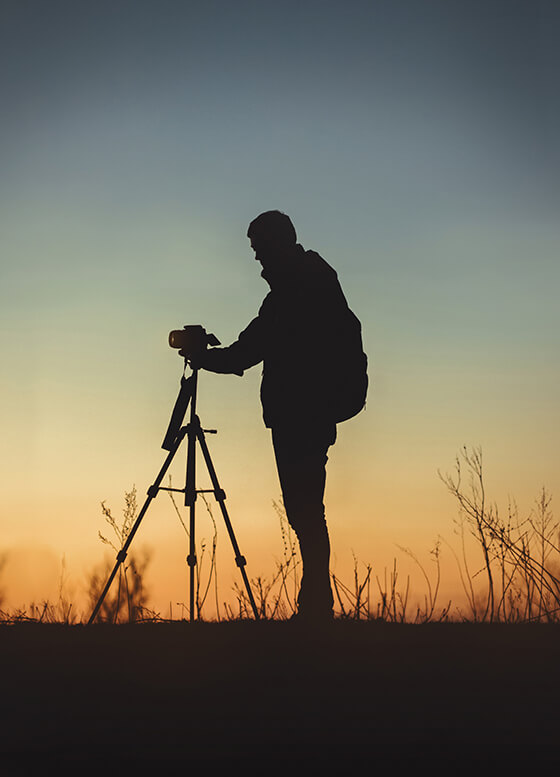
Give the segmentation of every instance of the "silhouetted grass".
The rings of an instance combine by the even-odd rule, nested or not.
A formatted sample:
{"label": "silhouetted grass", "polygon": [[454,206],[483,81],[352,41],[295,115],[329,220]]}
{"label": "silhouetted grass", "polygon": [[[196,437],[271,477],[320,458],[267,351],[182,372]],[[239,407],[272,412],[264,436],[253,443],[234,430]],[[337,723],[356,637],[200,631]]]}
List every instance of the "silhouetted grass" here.
{"label": "silhouetted grass", "polygon": [[81,622],[80,617],[74,608],[67,591],[66,563],[63,557],[58,585],[58,597],[53,603],[45,599],[39,603],[32,603],[26,607],[21,607],[9,611],[0,609],[0,623],[14,623],[29,622],[51,624],[56,623],[70,625]]}
{"label": "silhouetted grass", "polygon": [[[119,565],[117,579],[104,599],[97,617],[97,621],[112,623],[133,622],[146,618],[151,612],[147,604],[148,598],[145,583],[145,575],[150,559],[148,554],[131,551],[123,563]],[[135,486],[129,491],[125,492],[125,503],[122,520],[118,522],[104,502],[101,503],[102,513],[111,533],[108,537],[98,531],[99,538],[104,545],[108,545],[117,553],[123,548],[137,517],[137,494]],[[92,610],[101,594],[114,563],[106,562],[91,573],[88,582],[88,596]]]}
{"label": "silhouetted grass", "polygon": [[[409,575],[402,577],[395,557],[391,567],[379,571],[355,558],[351,580],[343,580],[336,574],[331,575],[335,604],[335,616],[341,620],[419,623],[450,621],[521,623],[542,621],[557,623],[560,619],[560,524],[553,519],[550,494],[543,488],[530,514],[520,520],[516,504],[510,501],[505,519],[487,496],[484,482],[481,450],[464,448],[456,460],[455,475],[439,476],[458,504],[459,515],[455,522],[459,551],[440,537],[430,552],[432,565],[430,574],[409,547],[399,549],[415,563],[425,584],[423,594],[411,592]],[[289,524],[282,503],[272,502],[279,522],[282,553],[269,577],[258,575],[250,580],[260,619],[286,621],[297,611],[297,595],[301,579],[301,562],[297,540]],[[221,598],[218,583],[217,554],[218,533],[211,505],[201,494],[214,528],[211,543],[202,538],[196,569],[195,618],[203,621],[212,590],[215,612],[208,620],[219,621],[253,619],[253,612],[245,588],[235,581],[229,601]],[[112,623],[167,620],[149,606],[145,577],[150,556],[131,553],[119,569],[119,575],[102,606],[98,620]],[[77,613],[65,588],[65,568],[63,563],[57,601],[45,601],[10,611],[0,610],[0,623],[28,622],[73,624],[87,621],[88,616]],[[447,546],[455,559],[468,607],[452,607],[451,600],[440,606],[441,575],[440,560],[442,542]],[[118,522],[103,502],[102,513],[113,537],[99,534],[101,541],[118,552],[125,542],[136,517],[136,490],[126,491],[122,522]],[[108,563],[92,572],[87,583],[91,608],[97,600],[113,565]],[[168,491],[175,510],[188,539],[188,529],[172,494]],[[475,541],[475,551],[467,551],[468,536]],[[189,616],[188,608],[183,605],[183,614]],[[481,562],[475,566],[477,553]]]}
{"label": "silhouetted grass", "polygon": [[[524,519],[520,518],[515,502],[510,501],[505,519],[501,514],[496,503],[490,501],[486,493],[484,480],[482,452],[480,448],[469,450],[464,447],[456,460],[455,475],[439,476],[459,504],[459,516],[456,522],[461,548],[460,557],[452,548],[470,612],[462,614],[463,619],[478,622],[524,622],[539,621],[558,622],[560,615],[560,524],[554,520],[551,508],[551,497],[543,486],[530,514]],[[482,564],[472,573],[465,546],[465,532],[475,539]]]}

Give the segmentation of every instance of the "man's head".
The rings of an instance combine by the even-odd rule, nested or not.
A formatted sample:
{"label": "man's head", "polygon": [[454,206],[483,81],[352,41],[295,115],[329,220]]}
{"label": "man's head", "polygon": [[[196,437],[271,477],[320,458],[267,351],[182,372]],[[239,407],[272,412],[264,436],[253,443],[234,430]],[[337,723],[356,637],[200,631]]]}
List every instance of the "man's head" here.
{"label": "man's head", "polygon": [[250,223],[247,233],[251,246],[255,252],[255,259],[261,263],[265,269],[269,267],[276,267],[282,259],[292,255],[296,245],[297,237],[295,229],[290,219],[286,214],[276,210],[262,213]]}

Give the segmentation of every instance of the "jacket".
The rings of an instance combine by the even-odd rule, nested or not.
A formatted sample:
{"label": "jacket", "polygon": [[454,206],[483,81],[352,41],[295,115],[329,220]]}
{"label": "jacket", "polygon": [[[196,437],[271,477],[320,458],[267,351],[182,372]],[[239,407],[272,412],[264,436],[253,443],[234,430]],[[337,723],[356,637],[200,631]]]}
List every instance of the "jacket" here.
{"label": "jacket", "polygon": [[256,316],[229,347],[208,349],[200,366],[212,372],[242,375],[243,371],[263,361],[263,368],[260,394],[265,425],[270,428],[304,426],[320,427],[334,424],[336,420],[332,407],[333,391],[333,370],[338,368],[340,349],[344,347],[344,331],[351,313],[334,269],[314,251],[306,251],[298,243],[295,254],[282,272],[275,274],[264,269],[261,276],[270,284],[270,291],[264,300]]}

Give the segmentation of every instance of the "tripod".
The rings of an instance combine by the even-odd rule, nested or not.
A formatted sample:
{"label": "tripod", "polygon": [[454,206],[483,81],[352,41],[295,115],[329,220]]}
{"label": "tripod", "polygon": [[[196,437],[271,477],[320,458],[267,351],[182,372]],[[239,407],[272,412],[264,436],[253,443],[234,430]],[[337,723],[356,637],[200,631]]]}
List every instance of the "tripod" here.
{"label": "tripod", "polygon": [[[220,507],[233,548],[236,563],[240,570],[255,619],[259,620],[259,614],[245,569],[246,559],[241,554],[225,504],[226,495],[219,484],[215,469],[206,442],[205,433],[216,433],[216,430],[203,430],[196,409],[198,381],[198,368],[194,368],[189,378],[182,377],[181,386],[162,447],[168,454],[154,482],[147,491],[147,498],[123,546],[117,555],[114,567],[88,621],[88,625],[94,622],[119,568],[126,558],[131,543],[152,501],[160,490],[185,493],[185,504],[189,509],[189,554],[186,561],[189,567],[190,621],[195,620],[195,569],[197,562],[195,539],[195,504],[198,493],[213,493]],[[185,436],[187,436],[187,456],[185,489],[166,488],[160,485]],[[201,449],[212,484],[212,489],[196,489],[196,448],[197,442]],[[190,419],[186,426],[182,425],[190,401]]]}

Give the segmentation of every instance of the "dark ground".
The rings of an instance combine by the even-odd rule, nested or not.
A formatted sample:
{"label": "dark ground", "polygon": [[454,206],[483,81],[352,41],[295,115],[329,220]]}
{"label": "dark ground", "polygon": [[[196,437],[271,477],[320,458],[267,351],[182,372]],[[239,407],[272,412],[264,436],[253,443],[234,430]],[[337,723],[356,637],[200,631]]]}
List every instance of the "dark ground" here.
{"label": "dark ground", "polygon": [[150,624],[126,626],[69,626],[22,624],[0,627],[2,733],[0,769],[2,776],[37,774],[123,774],[227,773],[230,769],[251,774],[324,772],[377,774],[402,770],[448,774],[472,772],[514,773],[530,766],[548,767],[560,764],[560,625],[483,625],[465,624],[397,625],[338,621],[313,631],[292,623]]}

